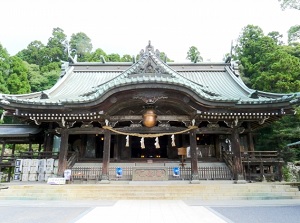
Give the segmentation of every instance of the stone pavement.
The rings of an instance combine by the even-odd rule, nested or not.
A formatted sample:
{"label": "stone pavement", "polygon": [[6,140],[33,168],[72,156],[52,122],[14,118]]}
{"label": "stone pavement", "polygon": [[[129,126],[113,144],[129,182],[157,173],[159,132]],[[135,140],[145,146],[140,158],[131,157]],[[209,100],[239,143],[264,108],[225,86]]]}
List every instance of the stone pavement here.
{"label": "stone pavement", "polygon": [[[65,223],[98,223],[103,221],[129,223],[181,223],[185,222],[192,223],[196,222],[207,223],[248,223],[263,222],[282,223],[282,218],[287,218],[293,215],[294,217],[289,219],[288,223],[298,223],[300,218],[300,199],[277,199],[273,200],[72,200],[65,200],[61,201],[57,200],[0,200],[0,223]],[[256,220],[251,219],[249,213],[256,217]],[[7,186],[15,183],[4,184],[1,186]],[[273,218],[271,221],[264,220]],[[272,213],[268,216],[266,212]],[[152,185],[160,184],[157,182]],[[281,216],[277,218],[276,214]],[[207,184],[210,182],[202,182]],[[143,182],[138,183],[143,185]]]}
{"label": "stone pavement", "polygon": [[220,223],[231,222],[225,220],[220,216],[203,206],[189,206],[180,200],[133,200],[121,200],[117,201],[115,205],[106,207],[97,207],[93,209],[89,212],[83,215],[78,217],[79,218],[72,222],[77,223],[98,223],[100,219],[106,219],[112,222],[135,223],[181,223],[185,222],[194,223]]}
{"label": "stone pavement", "polygon": [[[108,200],[90,201],[85,200],[79,201],[54,201],[32,200],[0,200],[0,223],[63,223],[93,223],[107,221],[111,222],[134,223],[178,223],[187,222],[192,223],[196,222],[207,223],[242,223],[269,222],[267,221],[253,221],[247,213],[254,213],[258,219],[269,219],[273,217],[272,223],[282,223],[282,221],[276,221],[279,217],[288,218],[291,214],[296,216],[288,221],[290,223],[298,223],[300,218],[300,200],[296,199],[290,199],[288,200],[268,200],[228,201],[224,200],[220,201],[188,200],[190,201],[176,200],[124,200],[112,201]],[[272,216],[266,216],[266,211],[271,211],[272,215],[278,214],[280,217]],[[246,214],[240,211],[244,208]]]}

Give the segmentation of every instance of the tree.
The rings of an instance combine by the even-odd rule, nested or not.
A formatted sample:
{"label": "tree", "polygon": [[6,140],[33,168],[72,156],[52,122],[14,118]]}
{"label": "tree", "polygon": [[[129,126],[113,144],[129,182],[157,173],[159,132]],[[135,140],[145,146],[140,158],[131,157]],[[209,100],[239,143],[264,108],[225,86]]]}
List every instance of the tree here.
{"label": "tree", "polygon": [[72,34],[70,41],[70,44],[71,50],[75,50],[78,57],[79,61],[84,61],[84,56],[89,53],[90,53],[92,49],[92,45],[91,40],[85,33],[81,32],[75,34]]}
{"label": "tree", "polygon": [[277,45],[282,45],[285,43],[282,41],[283,35],[281,34],[277,31],[273,31],[269,33],[268,32],[268,36],[272,38],[275,42]]}
{"label": "tree", "polygon": [[160,52],[160,59],[167,62],[172,62],[174,61],[168,58],[166,53],[164,52]]}
{"label": "tree", "polygon": [[9,63],[9,55],[5,48],[0,44],[0,93],[9,93],[9,90],[7,89],[6,82],[7,77],[9,73],[10,64]]}
{"label": "tree", "polygon": [[120,62],[121,60],[121,58],[119,54],[113,53],[108,55],[107,56],[108,62]]}
{"label": "tree", "polygon": [[[240,61],[242,69],[241,71],[249,80],[250,87],[258,90],[283,93],[296,92],[300,92],[300,58],[295,56],[295,45],[291,45],[287,46],[282,44],[279,40],[281,36],[278,32],[272,32],[265,36],[261,28],[253,25],[248,25],[243,30],[234,49],[235,49],[235,58]],[[298,116],[288,116],[258,131],[254,146],[259,150],[274,148],[281,152],[284,156],[284,160],[292,160],[296,158],[300,158],[300,153],[296,154],[287,153],[286,144],[294,141],[299,138],[300,131],[299,126],[300,121]]]}
{"label": "tree", "polygon": [[10,73],[6,81],[8,90],[9,90],[11,94],[19,94],[30,93],[31,91],[27,75],[28,74],[28,70],[26,66],[22,60],[18,57],[16,56],[12,56],[14,57],[10,57]]}
{"label": "tree", "polygon": [[88,62],[99,62],[101,61],[101,57],[102,55],[105,60],[109,59],[107,57],[107,55],[101,48],[97,48],[95,51],[86,55],[86,58]]}
{"label": "tree", "polygon": [[132,62],[133,61],[132,56],[131,56],[128,54],[124,54],[121,59],[121,62]]}
{"label": "tree", "polygon": [[49,82],[47,78],[41,74],[41,72],[39,66],[34,64],[29,64],[26,62],[24,62],[26,67],[27,67],[28,71],[28,77],[29,83],[31,87],[31,92],[38,92],[46,89],[45,86],[47,86]]}
{"label": "tree", "polygon": [[290,44],[299,40],[300,38],[300,25],[296,25],[291,27],[290,28],[288,31],[288,43]]}
{"label": "tree", "polygon": [[40,41],[36,40],[34,41],[33,41],[28,45],[26,49],[21,50],[23,51],[18,52],[16,56],[29,63],[30,64],[35,64],[41,66],[42,66],[49,62],[45,58],[46,52],[46,48],[44,44]]}
{"label": "tree", "polygon": [[43,84],[43,89],[50,89],[57,81],[60,75],[60,71],[54,70],[53,70],[43,73],[43,75],[47,80],[47,81],[44,86]]}
{"label": "tree", "polygon": [[199,62],[203,61],[203,59],[200,55],[200,53],[198,49],[194,46],[192,46],[189,48],[189,52],[188,50],[186,59],[188,59],[192,62]]}
{"label": "tree", "polygon": [[49,59],[49,62],[58,62],[62,60],[63,61],[67,61],[68,59],[67,49],[66,45],[67,37],[63,30],[60,28],[54,28],[52,32],[52,38],[51,36],[48,40],[47,47],[47,55]]}
{"label": "tree", "polygon": [[243,67],[243,75],[250,79],[250,87],[254,88],[258,90],[283,93],[295,92],[299,91],[299,84],[300,63],[299,58],[296,57],[287,52],[286,48],[280,44],[277,37],[281,35],[277,32],[272,32],[267,36],[264,35],[262,29],[256,26],[249,25],[243,29],[243,31],[238,40],[238,45],[234,48],[237,54],[237,58],[241,63]]}
{"label": "tree", "polygon": [[237,44],[234,48],[235,54],[235,58],[240,61],[243,68],[243,72],[242,74],[246,77],[251,79],[254,75],[258,75],[258,71],[259,72],[265,71],[267,66],[264,61],[262,57],[264,57],[267,53],[271,52],[275,49],[276,45],[273,39],[269,37],[264,36],[263,30],[257,26],[249,25],[244,27],[241,34],[238,39]]}
{"label": "tree", "polygon": [[284,10],[288,8],[299,10],[300,10],[300,0],[278,0],[281,4],[281,8]]}

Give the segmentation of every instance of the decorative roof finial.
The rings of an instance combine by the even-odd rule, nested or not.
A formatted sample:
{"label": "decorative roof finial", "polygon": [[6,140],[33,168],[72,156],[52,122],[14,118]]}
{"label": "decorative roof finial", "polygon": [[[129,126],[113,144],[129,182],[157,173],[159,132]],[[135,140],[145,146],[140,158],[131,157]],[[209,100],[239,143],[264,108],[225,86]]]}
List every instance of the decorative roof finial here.
{"label": "decorative roof finial", "polygon": [[150,52],[150,51],[154,53],[154,48],[151,44],[151,43],[150,39],[147,46],[146,45],[145,53]]}

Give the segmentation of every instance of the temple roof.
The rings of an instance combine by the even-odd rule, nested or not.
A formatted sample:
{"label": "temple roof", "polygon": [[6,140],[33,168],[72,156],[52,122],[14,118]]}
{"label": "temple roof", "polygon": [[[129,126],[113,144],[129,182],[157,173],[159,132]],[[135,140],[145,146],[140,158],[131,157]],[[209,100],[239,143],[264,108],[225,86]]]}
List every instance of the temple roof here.
{"label": "temple roof", "polygon": [[78,62],[71,64],[65,63],[66,67],[56,85],[47,91],[29,94],[17,95],[0,95],[0,106],[4,108],[17,107],[17,105],[47,107],[50,105],[63,106],[80,104],[93,102],[100,99],[114,89],[126,86],[136,89],[143,88],[148,84],[157,84],[158,87],[167,88],[170,86],[181,88],[191,91],[197,96],[208,103],[230,102],[236,105],[256,105],[273,104],[285,102],[292,104],[300,102],[300,93],[286,94],[277,94],[258,91],[248,88],[243,82],[238,72],[237,67],[229,63],[167,63],[160,59],[160,53],[157,49],[155,52],[153,46],[149,43],[145,50],[141,51],[139,60],[134,63]]}
{"label": "temple roof", "polygon": [[42,131],[41,130],[41,129],[36,126],[33,126],[25,124],[4,124],[0,125],[0,138],[4,138],[23,137],[28,137],[31,135],[35,135]]}

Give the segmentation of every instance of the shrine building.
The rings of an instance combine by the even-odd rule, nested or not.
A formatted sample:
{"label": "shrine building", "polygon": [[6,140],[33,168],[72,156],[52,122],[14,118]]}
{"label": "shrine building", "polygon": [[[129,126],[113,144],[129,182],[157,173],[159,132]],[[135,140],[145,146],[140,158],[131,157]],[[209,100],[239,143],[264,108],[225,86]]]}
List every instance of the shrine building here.
{"label": "shrine building", "polygon": [[[123,176],[129,167],[128,180],[175,179],[177,175],[173,171],[178,166],[181,175],[188,174],[185,179],[195,183],[203,179],[201,166],[208,162],[211,167],[218,165],[227,167],[230,174],[230,179],[241,181],[245,180],[249,174],[270,174],[280,181],[282,161],[277,156],[276,148],[267,148],[268,154],[255,151],[252,134],[258,129],[279,119],[285,115],[294,114],[293,106],[300,103],[300,93],[283,94],[264,92],[248,88],[242,80],[236,64],[227,61],[218,63],[208,62],[167,62],[160,58],[160,52],[149,43],[140,53],[139,60],[131,62],[107,62],[103,59],[99,62],[78,62],[74,60],[63,64],[60,78],[52,88],[41,92],[17,95],[0,94],[0,108],[4,110],[4,115],[14,117],[20,124],[0,125],[0,140],[2,144],[1,161],[5,159],[5,145],[23,143],[28,144],[29,152],[32,144],[38,144],[38,155],[49,154],[53,158],[58,160],[57,176],[63,176],[65,170],[74,168],[83,165],[89,173],[88,166],[97,167],[99,171],[95,174],[100,182],[113,180],[116,176],[114,170],[118,167],[123,169]],[[151,179],[150,171],[160,173]],[[257,158],[268,159],[263,165]],[[205,171],[216,171],[212,168]],[[146,172],[148,177],[142,177]],[[17,151],[12,152],[17,156]]]}

